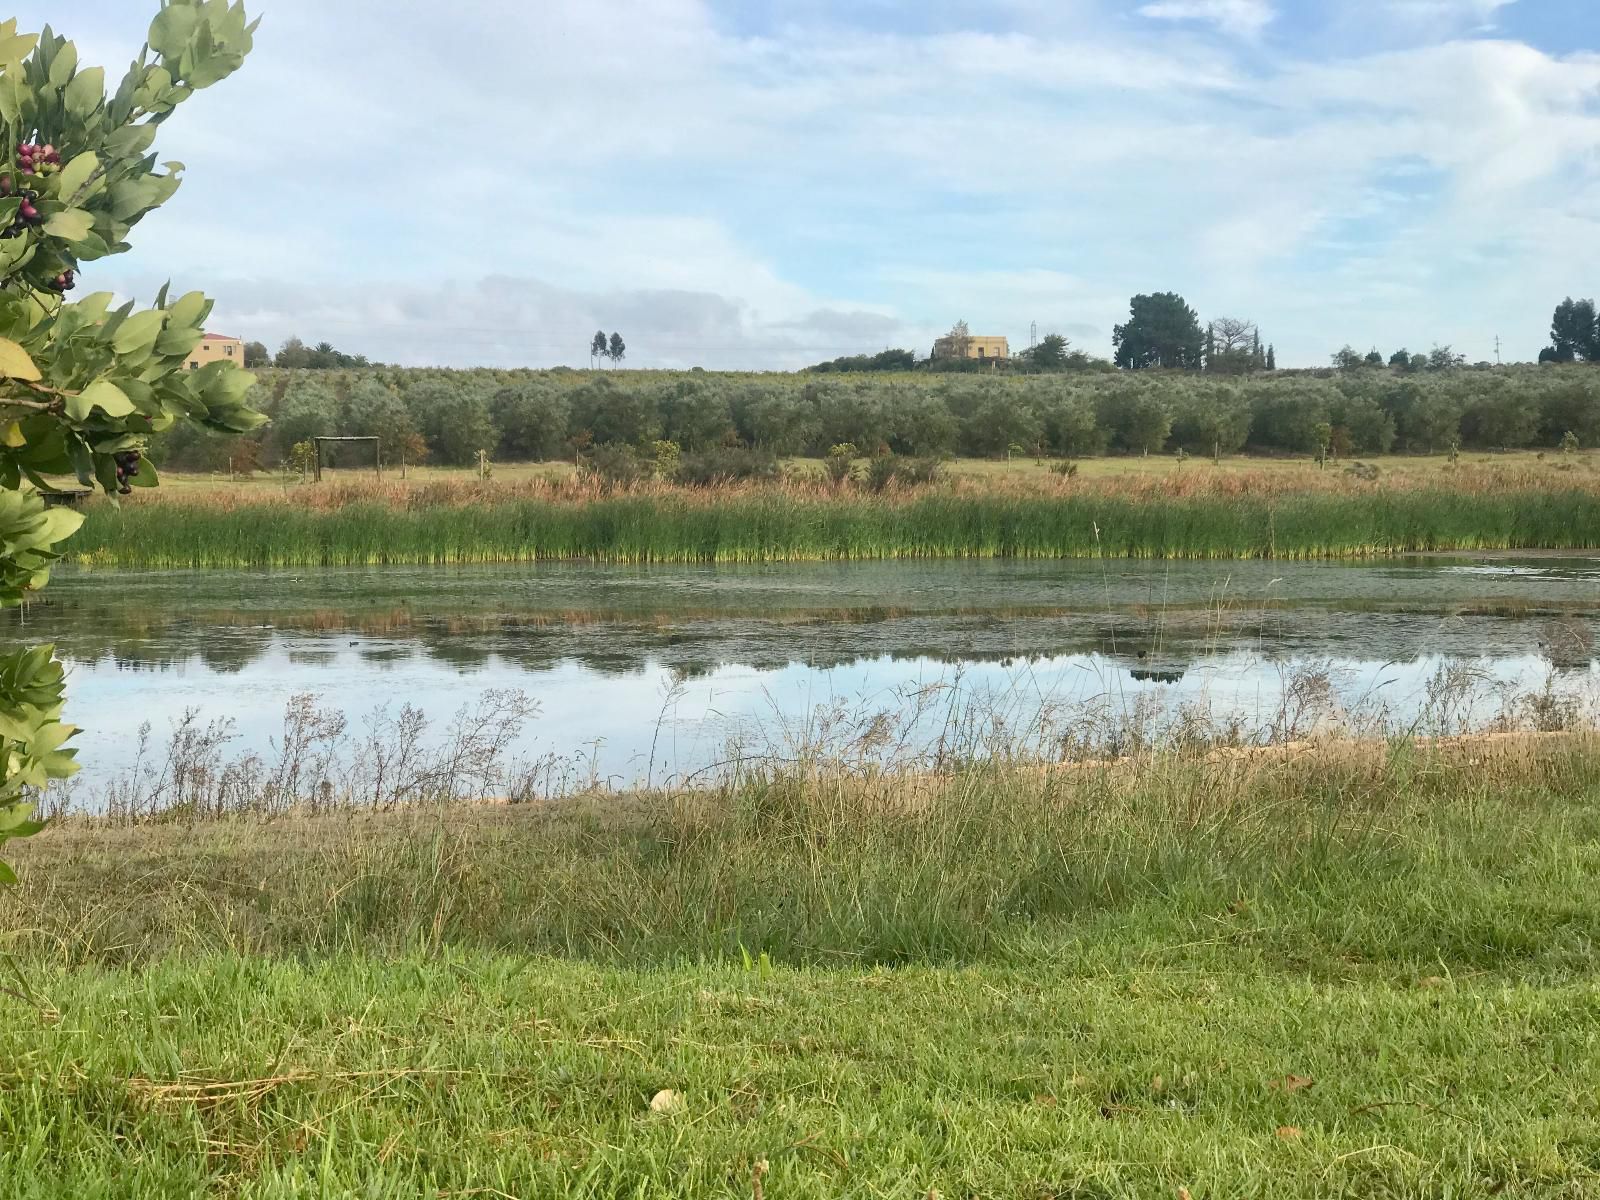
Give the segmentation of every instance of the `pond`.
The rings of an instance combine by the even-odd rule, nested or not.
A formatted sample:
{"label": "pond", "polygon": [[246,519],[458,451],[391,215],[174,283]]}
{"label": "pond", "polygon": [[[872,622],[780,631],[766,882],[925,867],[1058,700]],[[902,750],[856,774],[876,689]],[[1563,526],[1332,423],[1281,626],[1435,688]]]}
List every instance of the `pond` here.
{"label": "pond", "polygon": [[128,768],[147,722],[157,742],[189,708],[230,721],[240,751],[265,750],[281,732],[286,703],[305,692],[359,724],[374,709],[415,705],[437,730],[490,689],[521,689],[539,705],[517,748],[614,785],[685,778],[738,754],[784,756],[803,744],[873,735],[884,754],[910,754],[957,730],[974,744],[1086,738],[1084,731],[1136,725],[1155,738],[1198,727],[1256,738],[1336,723],[1447,732],[1489,722],[1512,710],[1544,720],[1553,706],[1592,717],[1598,693],[1591,623],[1600,603],[1600,557],[1445,555],[1361,563],[960,561],[725,567],[513,567],[223,572],[58,572],[49,590],[25,611],[0,614],[7,639],[52,640],[71,668],[70,719],[91,730],[82,781],[90,787]]}

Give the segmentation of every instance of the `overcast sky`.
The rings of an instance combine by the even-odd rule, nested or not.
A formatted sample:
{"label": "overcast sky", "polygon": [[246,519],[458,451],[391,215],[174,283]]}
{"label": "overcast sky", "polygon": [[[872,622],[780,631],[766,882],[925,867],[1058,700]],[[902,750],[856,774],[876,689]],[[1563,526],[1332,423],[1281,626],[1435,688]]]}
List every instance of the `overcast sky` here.
{"label": "overcast sky", "polygon": [[[956,318],[1025,346],[1032,322],[1102,356],[1133,292],[1179,290],[1202,315],[1254,318],[1286,366],[1323,363],[1340,344],[1419,349],[1450,342],[1471,360],[1491,358],[1497,333],[1509,360],[1535,356],[1561,297],[1600,293],[1600,27],[1592,0],[460,0],[263,0],[255,53],[240,74],[186,104],[164,128],[157,149],[190,167],[175,201],[136,230],[133,254],[90,266],[85,284],[147,298],[165,277],[218,297],[212,328],[276,345],[292,333],[388,362],[466,366],[583,364],[596,327],[623,332],[630,366],[782,368],[893,345],[927,349]],[[24,0],[13,6],[25,28],[52,21],[115,80],[141,43],[154,0]]]}

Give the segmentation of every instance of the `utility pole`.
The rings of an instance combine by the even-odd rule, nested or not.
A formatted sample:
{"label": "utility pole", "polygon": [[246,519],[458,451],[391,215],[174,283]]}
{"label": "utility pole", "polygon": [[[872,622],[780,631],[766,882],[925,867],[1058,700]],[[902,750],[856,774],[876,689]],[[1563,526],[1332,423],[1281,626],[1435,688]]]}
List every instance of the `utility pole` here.
{"label": "utility pole", "polygon": [[1494,340],[1496,359],[1497,366],[1502,365],[1501,356],[1501,337],[1497,334]]}
{"label": "utility pole", "polygon": [[1037,322],[1035,321],[1030,324],[1030,350],[1036,348],[1037,344]]}

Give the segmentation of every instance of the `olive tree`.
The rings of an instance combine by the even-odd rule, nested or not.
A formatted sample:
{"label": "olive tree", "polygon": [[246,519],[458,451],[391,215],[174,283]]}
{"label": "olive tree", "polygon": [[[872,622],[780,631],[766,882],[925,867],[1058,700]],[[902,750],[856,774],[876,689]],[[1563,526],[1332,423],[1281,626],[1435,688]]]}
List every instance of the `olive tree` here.
{"label": "olive tree", "polygon": [[[229,362],[186,371],[186,361],[201,337],[212,303],[198,291],[170,299],[165,287],[147,310],[102,292],[68,303],[82,265],[125,251],[132,227],[171,197],[179,185],[182,163],[159,163],[151,150],[161,124],[196,91],[221,81],[239,67],[251,47],[253,30],[242,5],[221,0],[165,0],[150,27],[147,44],[110,95],[102,67],[80,67],[74,44],[46,29],[40,34],[18,32],[16,19],[0,22],[0,592],[0,605],[16,605],[42,586],[82,517],[66,508],[46,508],[41,492],[53,490],[49,477],[70,475],[113,496],[157,484],[154,469],[141,457],[149,436],[187,419],[223,433],[244,433],[264,420],[244,402],[253,378]],[[49,645],[0,652],[0,842],[36,831],[29,796],[75,769],[74,728],[63,722],[64,674]],[[0,879],[11,880],[11,871],[0,863]]]}

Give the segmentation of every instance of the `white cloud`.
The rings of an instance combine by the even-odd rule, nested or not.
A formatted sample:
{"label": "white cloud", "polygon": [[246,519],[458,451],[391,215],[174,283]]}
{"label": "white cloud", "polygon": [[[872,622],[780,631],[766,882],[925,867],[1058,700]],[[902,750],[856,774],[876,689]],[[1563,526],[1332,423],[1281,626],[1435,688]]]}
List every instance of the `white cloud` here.
{"label": "white cloud", "polygon": [[[1132,291],[1178,289],[1205,314],[1233,311],[1258,318],[1286,362],[1319,361],[1342,341],[1468,342],[1492,321],[1523,357],[1536,351],[1550,303],[1599,276],[1600,55],[1553,55],[1514,41],[1455,38],[1494,19],[1495,0],[1327,0],[1326,19],[1366,21],[1354,52],[1333,58],[1319,43],[1290,46],[1286,6],[1275,55],[1173,26],[1203,20],[1248,40],[1266,29],[1274,10],[1260,0],[1153,0],[1136,21],[1102,3],[1004,0],[1005,22],[975,21],[970,4],[936,4],[924,23],[840,24],[844,4],[814,4],[812,24],[744,32],[699,0],[617,0],[601,23],[590,0],[543,0],[534,7],[465,0],[444,14],[419,0],[274,0],[245,71],[184,107],[162,131],[160,153],[191,164],[176,202],[138,230],[136,254],[94,267],[89,283],[147,295],[169,274],[183,286],[212,281],[230,330],[272,342],[292,332],[398,362],[583,363],[594,326],[623,331],[634,365],[789,366],[897,342],[920,347],[957,317],[1021,340],[1033,319],[1102,354]],[[109,0],[86,0],[95,43],[135,48],[144,28]]]}
{"label": "white cloud", "polygon": [[219,279],[211,289],[218,301],[213,326],[274,346],[291,336],[327,341],[379,361],[411,366],[497,366],[584,362],[594,330],[619,331],[628,345],[629,365],[685,368],[702,364],[733,369],[792,369],[846,353],[903,343],[908,333],[895,317],[874,311],[816,307],[770,317],[755,311],[739,297],[686,289],[628,289],[585,291],[530,277],[495,275],[472,280],[413,281],[333,286],[310,293],[292,283]]}
{"label": "white cloud", "polygon": [[1246,38],[1256,38],[1274,19],[1276,14],[1271,0],[1157,0],[1139,7],[1139,13],[1148,18],[1175,21],[1195,21],[1213,24],[1226,34]]}
{"label": "white cloud", "polygon": [[1406,21],[1419,25],[1432,23],[1453,26],[1465,24],[1479,28],[1490,24],[1498,10],[1514,4],[1517,0],[1386,0],[1385,6],[1391,19]]}
{"label": "white cloud", "polygon": [[1463,35],[1493,31],[1499,11],[1515,4],[1519,0],[1341,0],[1334,10],[1334,27],[1357,44],[1371,46],[1390,44],[1432,44]]}

